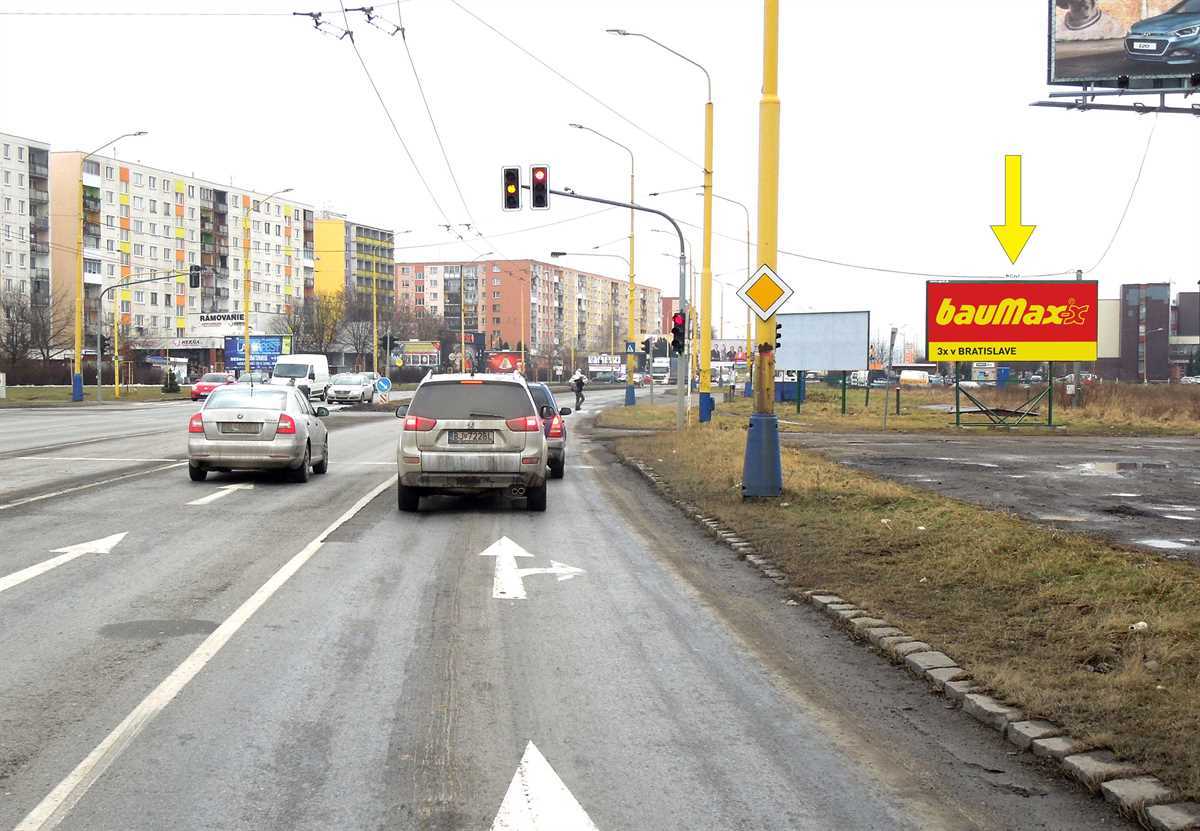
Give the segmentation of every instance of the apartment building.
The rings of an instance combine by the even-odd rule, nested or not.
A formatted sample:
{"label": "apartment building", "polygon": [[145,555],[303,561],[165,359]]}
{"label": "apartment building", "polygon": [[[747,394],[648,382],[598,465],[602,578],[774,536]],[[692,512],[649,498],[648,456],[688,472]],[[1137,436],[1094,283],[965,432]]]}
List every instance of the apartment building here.
{"label": "apartment building", "polygon": [[35,304],[45,305],[50,301],[50,213],[48,171],[49,144],[41,141],[0,133],[0,291],[27,294]]}
{"label": "apartment building", "polygon": [[315,246],[316,250],[315,289],[319,294],[343,292],[361,301],[370,302],[373,291],[377,291],[380,308],[393,309],[395,302],[394,232],[355,221],[331,212],[323,212],[315,221]]}
{"label": "apartment building", "polygon": [[[280,321],[302,300],[313,269],[313,209],[281,198],[270,199],[244,186],[228,185],[113,158],[66,151],[49,153],[53,294],[75,301],[77,281],[77,236],[82,223],[86,329],[94,335],[97,324],[110,328],[117,314],[131,342],[142,349],[193,349],[217,365],[225,334],[241,333],[241,326],[228,320],[215,322],[204,314],[249,312],[252,332],[266,335],[279,330]],[[142,280],[157,276],[158,280],[108,292],[101,303],[100,293],[122,281]],[[248,308],[243,303],[244,265],[250,263],[251,294]],[[200,286],[193,289],[188,276],[191,266],[200,266]]]}
{"label": "apartment building", "polygon": [[[535,355],[545,358],[569,358],[569,352],[622,352],[628,332],[628,280],[531,259],[448,262],[409,262],[396,264],[397,304],[400,308],[441,318],[447,331],[482,332],[488,349],[524,345]],[[638,284],[635,289],[636,330],[640,334],[658,332],[661,290]]]}

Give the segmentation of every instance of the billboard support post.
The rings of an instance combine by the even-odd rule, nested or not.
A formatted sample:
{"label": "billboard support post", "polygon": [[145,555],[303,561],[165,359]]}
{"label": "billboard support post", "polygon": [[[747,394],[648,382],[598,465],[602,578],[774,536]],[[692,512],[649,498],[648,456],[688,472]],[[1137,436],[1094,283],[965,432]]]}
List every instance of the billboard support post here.
{"label": "billboard support post", "polygon": [[960,369],[959,362],[955,361],[954,366],[955,392],[955,427],[961,427],[961,397],[960,374]]}
{"label": "billboard support post", "polygon": [[1047,426],[1053,427],[1053,406],[1054,396],[1053,361],[1047,363]]}
{"label": "billboard support post", "polygon": [[841,415],[845,416],[847,413],[847,396],[848,374],[844,369],[841,374]]}

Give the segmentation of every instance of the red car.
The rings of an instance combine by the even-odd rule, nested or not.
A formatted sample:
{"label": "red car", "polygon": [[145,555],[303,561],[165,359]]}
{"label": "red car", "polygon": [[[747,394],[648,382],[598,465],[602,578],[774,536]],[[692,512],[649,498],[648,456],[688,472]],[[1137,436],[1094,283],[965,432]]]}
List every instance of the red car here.
{"label": "red car", "polygon": [[207,373],[191,385],[191,399],[194,401],[204,399],[215,389],[221,386],[235,383],[233,378],[223,373]]}

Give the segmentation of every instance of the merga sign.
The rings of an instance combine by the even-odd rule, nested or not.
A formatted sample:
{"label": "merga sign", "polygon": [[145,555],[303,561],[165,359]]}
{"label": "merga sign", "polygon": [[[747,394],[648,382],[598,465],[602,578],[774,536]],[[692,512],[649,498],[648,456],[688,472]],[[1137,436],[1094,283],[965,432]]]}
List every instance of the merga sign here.
{"label": "merga sign", "polygon": [[1095,361],[1097,356],[1098,284],[1094,281],[1032,282],[1006,281],[974,281],[932,282],[927,283],[927,358],[932,361],[999,361],[1010,362]]}

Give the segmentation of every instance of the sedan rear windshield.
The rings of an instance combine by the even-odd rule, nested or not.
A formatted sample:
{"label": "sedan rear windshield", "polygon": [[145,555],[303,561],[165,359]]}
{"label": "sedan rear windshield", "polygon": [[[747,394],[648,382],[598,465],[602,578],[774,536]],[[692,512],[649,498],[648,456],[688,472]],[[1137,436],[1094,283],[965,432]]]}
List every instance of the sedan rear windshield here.
{"label": "sedan rear windshield", "polygon": [[205,409],[229,408],[234,409],[260,409],[280,411],[285,409],[288,392],[279,388],[255,387],[223,387],[214,392],[209,398]]}
{"label": "sedan rear windshield", "polygon": [[422,385],[415,394],[408,412],[412,415],[433,419],[460,420],[495,418],[509,419],[518,417],[535,415],[532,403],[525,387],[517,384],[504,382],[441,382]]}
{"label": "sedan rear windshield", "polygon": [[220,373],[207,373],[199,379],[201,382],[218,383],[223,383],[229,380],[228,376]]}
{"label": "sedan rear windshield", "polygon": [[334,377],[330,382],[334,384],[341,384],[354,385],[367,383],[367,378],[363,375],[350,373],[348,374],[340,374]]}

